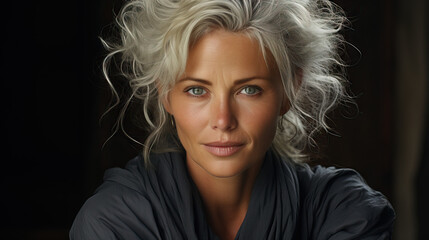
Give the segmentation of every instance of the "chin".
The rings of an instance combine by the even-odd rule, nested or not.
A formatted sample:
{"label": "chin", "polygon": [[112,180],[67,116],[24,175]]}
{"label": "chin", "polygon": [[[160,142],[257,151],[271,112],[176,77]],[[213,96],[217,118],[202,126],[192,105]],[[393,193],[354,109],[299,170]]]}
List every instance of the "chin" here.
{"label": "chin", "polygon": [[205,169],[209,174],[215,177],[222,178],[228,178],[237,176],[244,172],[246,170],[241,168],[226,166],[216,166],[218,167],[213,167],[209,169]]}
{"label": "chin", "polygon": [[210,162],[201,167],[211,175],[217,177],[221,178],[225,178],[234,177],[246,172],[254,166],[256,164],[246,163],[248,164],[243,164],[242,160],[238,159],[234,159],[232,158],[230,159],[213,159],[209,160]]}

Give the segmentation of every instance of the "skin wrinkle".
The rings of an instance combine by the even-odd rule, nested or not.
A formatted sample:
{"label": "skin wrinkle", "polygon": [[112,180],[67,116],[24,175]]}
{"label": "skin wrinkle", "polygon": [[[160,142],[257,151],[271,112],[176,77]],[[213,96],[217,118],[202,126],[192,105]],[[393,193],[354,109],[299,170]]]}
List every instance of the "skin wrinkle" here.
{"label": "skin wrinkle", "polygon": [[[257,42],[249,37],[219,29],[204,36],[191,48],[184,76],[180,77],[170,92],[167,100],[163,102],[166,110],[174,117],[179,138],[186,152],[186,158],[188,169],[192,178],[196,184],[203,199],[210,226],[221,239],[233,239],[246,215],[252,188],[266,152],[270,146],[276,133],[278,117],[282,115],[288,110],[288,106],[279,73],[274,67],[267,65]],[[240,145],[239,150],[226,156],[219,156],[207,150],[206,145],[214,142],[234,142]],[[251,87],[255,94],[246,94],[245,87]],[[198,96],[191,94],[193,88],[198,88]]]}

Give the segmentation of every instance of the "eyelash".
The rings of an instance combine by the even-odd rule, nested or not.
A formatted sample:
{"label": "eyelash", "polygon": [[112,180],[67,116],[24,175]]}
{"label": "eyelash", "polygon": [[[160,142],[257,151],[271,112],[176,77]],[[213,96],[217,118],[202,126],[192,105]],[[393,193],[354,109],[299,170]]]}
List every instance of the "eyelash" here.
{"label": "eyelash", "polygon": [[[196,86],[192,86],[187,88],[183,91],[186,93],[190,96],[193,97],[203,97],[206,93],[207,95],[207,90],[206,90],[202,87]],[[258,95],[262,92],[262,89],[260,87],[252,85],[248,85],[243,87],[237,92],[240,93],[241,93],[246,89],[250,88],[254,88],[256,91],[256,93],[250,94],[242,93],[244,94],[250,97],[252,97]],[[200,89],[204,92],[202,94],[198,95],[190,93],[191,90],[195,90],[196,89]]]}
{"label": "eyelash", "polygon": [[249,86],[245,86],[241,88],[239,92],[240,92],[240,93],[246,89],[251,88],[255,89],[256,91],[256,93],[250,94],[244,94],[251,97],[252,97],[260,94],[262,90],[260,87],[251,85],[247,85]]}
{"label": "eyelash", "polygon": [[[193,97],[200,97],[204,96],[207,92],[203,87],[193,86],[188,88],[187,88],[183,91],[186,93],[190,96]],[[200,95],[191,94],[190,91],[195,89],[202,89],[200,90],[204,91],[204,93]]]}

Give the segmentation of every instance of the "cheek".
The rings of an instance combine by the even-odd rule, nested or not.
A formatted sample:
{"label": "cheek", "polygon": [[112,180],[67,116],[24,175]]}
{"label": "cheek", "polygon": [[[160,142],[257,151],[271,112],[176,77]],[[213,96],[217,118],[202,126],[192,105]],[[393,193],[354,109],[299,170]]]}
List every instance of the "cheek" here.
{"label": "cheek", "polygon": [[264,112],[260,113],[252,116],[253,117],[246,118],[251,120],[250,121],[248,120],[248,124],[245,125],[248,126],[249,131],[248,132],[252,135],[258,138],[255,140],[271,142],[276,130],[277,126],[277,115]]}
{"label": "cheek", "polygon": [[279,107],[276,103],[276,99],[269,99],[269,100],[261,102],[258,104],[248,105],[243,107],[242,115],[242,125],[246,130],[252,137],[255,142],[266,143],[269,145],[274,137],[277,127],[277,121],[279,113]]}
{"label": "cheek", "polygon": [[196,140],[198,133],[202,131],[202,129],[206,126],[208,115],[205,111],[201,104],[195,103],[190,103],[182,101],[176,101],[181,103],[173,105],[173,109],[176,127],[179,137],[181,141],[192,140]]}

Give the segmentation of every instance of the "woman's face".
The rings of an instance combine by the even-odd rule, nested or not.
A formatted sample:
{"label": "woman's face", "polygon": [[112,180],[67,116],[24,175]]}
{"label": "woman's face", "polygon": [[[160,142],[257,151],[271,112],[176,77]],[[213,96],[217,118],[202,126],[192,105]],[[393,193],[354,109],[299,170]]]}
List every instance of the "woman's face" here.
{"label": "woman's face", "polygon": [[277,67],[267,67],[257,42],[244,35],[220,30],[215,30],[201,38],[190,50],[186,67],[185,74],[177,80],[164,105],[167,111],[174,116],[178,135],[186,153],[188,167],[201,170],[213,176],[222,177],[232,177],[253,169],[257,172],[266,152],[270,146],[275,135],[278,117],[288,111],[288,102],[285,96]]}

